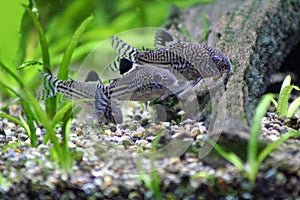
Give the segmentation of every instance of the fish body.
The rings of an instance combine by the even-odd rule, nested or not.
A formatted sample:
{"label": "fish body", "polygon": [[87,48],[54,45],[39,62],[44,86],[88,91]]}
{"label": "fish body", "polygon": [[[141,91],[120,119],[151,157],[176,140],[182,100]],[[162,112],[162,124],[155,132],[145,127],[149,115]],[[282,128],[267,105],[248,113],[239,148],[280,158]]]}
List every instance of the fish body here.
{"label": "fish body", "polygon": [[[165,69],[171,70],[172,72],[176,71],[180,73],[188,80],[192,80],[193,81],[221,74],[221,75],[225,74],[228,76],[231,72],[231,66],[230,61],[226,55],[220,51],[207,46],[196,43],[187,42],[181,39],[176,38],[173,34],[164,29],[158,29],[155,35],[154,45],[156,49],[153,50],[143,47],[144,52],[133,47],[126,43],[118,37],[112,36],[110,38],[112,46],[119,55],[132,61],[138,64],[150,64]],[[121,75],[127,71],[119,69],[118,68],[118,61],[116,61],[112,68],[120,70]]]}
{"label": "fish body", "polygon": [[68,81],[61,80],[44,72],[41,72],[45,80],[44,87],[41,97],[41,99],[46,99],[60,93],[69,98],[76,99],[86,98],[91,100],[96,115],[99,122],[103,121],[116,123],[120,123],[122,120],[122,115],[120,107],[120,101],[126,100],[137,101],[144,101],[142,102],[153,100],[171,94],[176,94],[182,92],[186,87],[184,78],[175,75],[168,70],[149,65],[142,65],[134,63],[128,60],[122,59],[122,63],[127,63],[128,65],[132,65],[130,73],[127,73],[121,78],[116,79],[108,85],[103,85],[101,81],[93,82],[81,82],[72,80]]}
{"label": "fish body", "polygon": [[229,76],[232,69],[230,61],[228,57],[221,51],[208,46],[197,43],[188,42],[177,38],[172,33],[167,31],[164,29],[158,29],[155,34],[154,46],[159,49],[163,48],[173,53],[178,55],[193,65],[197,70],[201,74],[202,78],[206,78],[218,75],[224,75]]}
{"label": "fish body", "polygon": [[[201,76],[200,75],[193,65],[179,55],[170,51],[166,51],[165,49],[158,49],[152,50],[148,48],[143,47],[143,52],[129,45],[119,38],[112,35],[110,38],[112,46],[115,50],[121,57],[126,58],[138,64],[145,64],[160,67],[160,68],[169,70],[172,72],[176,71],[180,73],[188,80],[194,80]],[[121,75],[127,72],[126,70],[123,71],[118,68],[119,64],[118,65],[119,60],[116,60],[113,64],[112,71],[120,70]]]}

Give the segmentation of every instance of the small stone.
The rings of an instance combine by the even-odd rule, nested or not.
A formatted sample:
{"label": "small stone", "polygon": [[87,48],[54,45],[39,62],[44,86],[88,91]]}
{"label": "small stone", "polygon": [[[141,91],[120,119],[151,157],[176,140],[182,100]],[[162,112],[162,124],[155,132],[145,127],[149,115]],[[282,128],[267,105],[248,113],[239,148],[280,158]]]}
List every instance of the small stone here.
{"label": "small stone", "polygon": [[282,173],[281,172],[277,172],[276,177],[276,185],[285,185],[285,184],[287,180],[286,176]]}
{"label": "small stone", "polygon": [[128,196],[128,199],[133,200],[141,199],[140,194],[138,192],[134,191],[132,192],[130,192]]}
{"label": "small stone", "polygon": [[275,169],[272,169],[268,170],[265,174],[265,178],[267,179],[274,178],[276,176],[277,170]]}
{"label": "small stone", "polygon": [[[163,126],[165,128],[170,127],[170,122],[162,122],[160,127],[158,124],[159,128],[160,130]],[[161,128],[161,126],[162,126],[162,127]]]}
{"label": "small stone", "polygon": [[185,115],[185,112],[182,110],[178,112],[177,115],[181,116]]}
{"label": "small stone", "polygon": [[143,119],[141,115],[135,115],[133,119],[137,121],[139,121]]}
{"label": "small stone", "polygon": [[280,135],[279,131],[278,131],[274,129],[270,131],[270,135],[273,135],[279,137]]}
{"label": "small stone", "polygon": [[146,140],[142,139],[143,140],[138,140],[134,143],[136,143],[136,145],[140,145],[140,146],[144,147],[148,144],[150,143]]}
{"label": "small stone", "polygon": [[110,129],[111,132],[116,132],[117,129],[116,126],[112,126]]}
{"label": "small stone", "polygon": [[253,195],[251,194],[252,193],[246,192],[241,195],[243,199],[253,199]]}
{"label": "small stone", "polygon": [[169,200],[176,200],[177,198],[174,194],[170,193],[167,193],[166,195],[166,199]]}
{"label": "small stone", "polygon": [[118,194],[120,190],[117,186],[112,186],[109,188],[108,189],[106,192],[107,196],[112,196]]}
{"label": "small stone", "polygon": [[100,170],[97,170],[93,169],[92,168],[91,173],[94,177],[98,177],[102,175],[104,173]]}
{"label": "small stone", "polygon": [[107,135],[110,135],[112,131],[107,129],[108,130],[106,130],[103,132]]}
{"label": "small stone", "polygon": [[82,190],[88,195],[91,195],[95,189],[95,185],[94,185],[91,183],[87,183],[82,186]]}
{"label": "small stone", "polygon": [[194,137],[200,134],[200,132],[199,128],[195,127],[193,128],[192,128],[191,132],[191,136]]}
{"label": "small stone", "polygon": [[7,128],[10,129],[15,129],[16,127],[16,125],[14,123],[10,122],[7,123]]}
{"label": "small stone", "polygon": [[140,131],[145,132],[145,128],[143,127],[138,127],[136,131]]}
{"label": "small stone", "polygon": [[281,126],[279,128],[280,134],[283,134],[287,132],[287,129],[285,127]]}
{"label": "small stone", "polygon": [[67,181],[68,177],[68,175],[64,173],[61,175],[61,179],[64,181]]}
{"label": "small stone", "polygon": [[112,184],[112,178],[109,176],[104,176],[104,184],[106,187],[110,187]]}
{"label": "small stone", "polygon": [[279,124],[275,123],[273,126],[273,127],[275,130],[279,130],[280,126]]}
{"label": "small stone", "polygon": [[42,134],[41,129],[39,128],[36,129],[36,134],[37,136],[41,136]]}
{"label": "small stone", "polygon": [[76,148],[76,144],[72,143],[74,142],[68,141],[68,144],[69,148],[73,149]]}
{"label": "small stone", "polygon": [[154,125],[154,130],[157,131],[161,130],[163,127],[163,125],[156,125],[155,127]]}
{"label": "small stone", "polygon": [[95,185],[100,186],[102,186],[103,185],[103,181],[99,178],[95,178],[94,181]]}
{"label": "small stone", "polygon": [[136,131],[138,132],[134,132],[133,135],[132,133],[133,137],[140,138],[143,136],[143,132],[141,131]]}
{"label": "small stone", "polygon": [[201,141],[204,137],[206,135],[199,134],[201,135],[197,135],[196,137],[196,141]]}

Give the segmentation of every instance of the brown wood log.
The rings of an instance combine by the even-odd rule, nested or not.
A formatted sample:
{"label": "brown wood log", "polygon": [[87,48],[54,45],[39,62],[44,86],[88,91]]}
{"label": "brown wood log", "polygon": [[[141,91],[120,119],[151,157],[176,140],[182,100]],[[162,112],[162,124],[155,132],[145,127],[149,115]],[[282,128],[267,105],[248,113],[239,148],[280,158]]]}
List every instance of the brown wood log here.
{"label": "brown wood log", "polygon": [[210,4],[202,4],[186,9],[173,10],[168,25],[176,28],[192,37],[200,42],[204,40],[207,44],[224,52],[231,60],[233,67],[233,72],[227,84],[226,91],[227,106],[226,123],[222,132],[234,133],[247,132],[259,97],[263,94],[269,82],[269,78],[271,74],[277,71],[284,58],[295,44],[300,40],[300,0],[220,0]]}
{"label": "brown wood log", "polygon": [[[221,98],[220,103],[209,128],[212,138],[224,147],[228,147],[233,151],[243,157],[246,153],[247,142],[249,137],[249,126],[259,99],[265,91],[270,81],[270,75],[276,72],[279,68],[285,57],[300,39],[300,0],[220,0],[210,4],[201,4],[185,9],[173,9],[166,26],[169,28],[174,28],[190,36],[199,42],[220,50],[226,54],[230,59],[233,67],[233,72],[228,81],[226,86],[226,90]],[[200,155],[202,158],[212,148],[209,144]],[[209,160],[213,163],[218,160],[210,156],[205,160]]]}

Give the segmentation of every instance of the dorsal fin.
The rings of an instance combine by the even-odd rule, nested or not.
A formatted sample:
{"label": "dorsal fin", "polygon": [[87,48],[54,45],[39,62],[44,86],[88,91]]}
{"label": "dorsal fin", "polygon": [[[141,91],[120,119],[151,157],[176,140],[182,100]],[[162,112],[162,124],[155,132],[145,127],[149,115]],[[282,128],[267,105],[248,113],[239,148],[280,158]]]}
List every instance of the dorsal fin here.
{"label": "dorsal fin", "polygon": [[94,82],[99,81],[101,84],[101,81],[99,77],[98,73],[93,70],[91,70],[88,74],[85,80],[85,82]]}
{"label": "dorsal fin", "polygon": [[161,28],[160,28],[155,32],[154,45],[156,49],[160,49],[162,48],[167,49],[171,46],[172,46],[177,43],[178,43],[178,39],[176,38],[170,33],[165,29]]}
{"label": "dorsal fin", "polygon": [[125,58],[121,58],[123,59],[120,59],[120,64],[119,68],[120,70],[120,74],[122,75],[130,71],[133,67],[133,62]]}

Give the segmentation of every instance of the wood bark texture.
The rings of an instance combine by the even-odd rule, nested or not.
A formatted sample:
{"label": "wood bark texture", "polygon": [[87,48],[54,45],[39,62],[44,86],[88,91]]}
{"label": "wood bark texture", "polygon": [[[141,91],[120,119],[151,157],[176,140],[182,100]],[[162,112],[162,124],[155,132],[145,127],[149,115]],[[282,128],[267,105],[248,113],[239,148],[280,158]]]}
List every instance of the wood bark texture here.
{"label": "wood bark texture", "polygon": [[265,90],[269,82],[270,75],[278,70],[280,65],[284,58],[290,51],[300,38],[300,0],[220,0],[213,3],[196,5],[190,8],[184,9],[173,9],[166,26],[177,29],[202,43],[206,44],[222,51],[230,58],[233,68],[233,72],[228,81],[224,98],[226,98],[226,122],[222,128],[222,133],[236,134],[240,135],[249,133],[249,126],[259,98]]}

